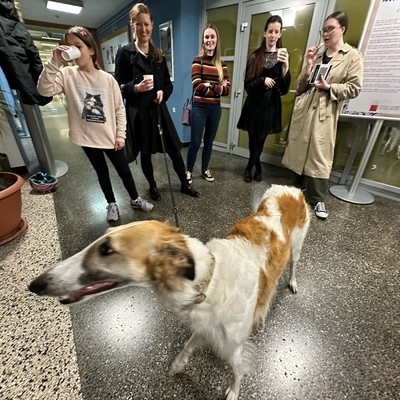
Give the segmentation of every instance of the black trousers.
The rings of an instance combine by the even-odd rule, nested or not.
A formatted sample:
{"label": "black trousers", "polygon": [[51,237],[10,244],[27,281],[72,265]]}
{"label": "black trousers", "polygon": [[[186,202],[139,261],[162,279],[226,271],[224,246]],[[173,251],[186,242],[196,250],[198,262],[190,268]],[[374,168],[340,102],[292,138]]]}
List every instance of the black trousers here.
{"label": "black trousers", "polygon": [[307,202],[314,206],[319,202],[324,202],[328,194],[329,183],[329,179],[314,178],[305,175],[301,175],[294,173],[294,186],[298,187],[304,191]]}
{"label": "black trousers", "polygon": [[115,202],[115,198],[111,183],[109,171],[105,156],[106,155],[112,163],[123,183],[131,199],[137,199],[138,194],[133,177],[123,150],[116,151],[113,149],[102,149],[86,147],[82,147],[85,153],[95,170],[102,190],[108,203]]}
{"label": "black trousers", "polygon": [[[186,177],[186,171],[184,162],[182,156],[180,152],[170,152],[168,154],[172,161],[173,167],[182,185],[183,184],[187,184]],[[156,183],[154,177],[154,171],[151,158],[151,154],[141,153],[141,164],[143,173],[149,183],[150,187],[156,187]]]}

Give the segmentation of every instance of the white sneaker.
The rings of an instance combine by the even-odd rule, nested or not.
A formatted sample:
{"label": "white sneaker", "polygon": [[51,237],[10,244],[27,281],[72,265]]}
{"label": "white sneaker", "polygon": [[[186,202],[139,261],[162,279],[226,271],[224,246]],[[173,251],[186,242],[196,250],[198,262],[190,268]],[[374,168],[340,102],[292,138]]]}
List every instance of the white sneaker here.
{"label": "white sneaker", "polygon": [[186,179],[189,185],[192,184],[193,181],[192,176],[192,172],[188,171],[186,171]]}
{"label": "white sneaker", "polygon": [[329,216],[328,212],[326,211],[325,204],[324,202],[318,202],[315,206],[314,208],[315,214],[318,218],[325,219]]}
{"label": "white sneaker", "polygon": [[153,209],[154,205],[148,201],[140,197],[139,196],[136,200],[132,200],[131,198],[131,204],[132,208],[137,209],[141,209],[142,211],[149,212]]}
{"label": "white sneaker", "polygon": [[202,173],[202,177],[207,181],[209,182],[213,182],[214,181],[214,177],[212,175],[210,170],[207,170]]}
{"label": "white sneaker", "polygon": [[118,207],[115,203],[111,202],[113,203],[109,203],[107,207],[107,221],[117,221],[119,218],[119,214]]}

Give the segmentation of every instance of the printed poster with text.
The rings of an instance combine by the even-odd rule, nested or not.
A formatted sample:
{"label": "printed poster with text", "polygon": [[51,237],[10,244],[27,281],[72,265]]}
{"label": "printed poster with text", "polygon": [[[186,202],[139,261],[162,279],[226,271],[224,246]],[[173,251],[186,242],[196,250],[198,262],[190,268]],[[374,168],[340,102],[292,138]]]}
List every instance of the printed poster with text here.
{"label": "printed poster with text", "polygon": [[375,0],[365,25],[366,27],[360,46],[364,61],[364,78],[361,92],[358,97],[347,102],[343,108],[342,114],[378,116],[393,118],[400,118],[400,0]]}

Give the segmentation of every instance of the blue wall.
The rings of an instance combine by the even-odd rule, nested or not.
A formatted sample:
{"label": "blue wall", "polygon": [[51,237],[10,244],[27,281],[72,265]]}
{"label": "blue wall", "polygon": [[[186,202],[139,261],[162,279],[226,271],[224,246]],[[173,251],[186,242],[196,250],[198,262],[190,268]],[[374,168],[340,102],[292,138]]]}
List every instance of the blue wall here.
{"label": "blue wall", "polygon": [[[198,54],[199,48],[199,26],[202,13],[203,0],[192,1],[182,0],[150,0],[146,2],[152,11],[154,20],[153,41],[158,47],[159,39],[158,28],[159,24],[172,20],[173,24],[174,66],[174,91],[167,104],[173,120],[181,140],[185,143],[190,141],[190,127],[184,127],[181,123],[181,117],[183,104],[186,98],[190,96],[192,91],[191,78],[191,65],[193,57]],[[98,28],[98,36],[99,40],[104,37],[121,28],[129,25],[129,11],[136,1],[132,1]]]}

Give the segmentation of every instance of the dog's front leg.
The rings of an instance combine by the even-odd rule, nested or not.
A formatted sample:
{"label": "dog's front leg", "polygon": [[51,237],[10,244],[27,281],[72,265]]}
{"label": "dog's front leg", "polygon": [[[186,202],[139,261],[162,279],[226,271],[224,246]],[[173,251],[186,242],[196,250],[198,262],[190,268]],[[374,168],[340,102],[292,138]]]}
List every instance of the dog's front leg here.
{"label": "dog's front leg", "polygon": [[189,360],[190,355],[192,354],[194,350],[202,344],[202,339],[194,333],[192,335],[186,343],[182,351],[178,355],[173,362],[169,370],[170,375],[176,374],[182,372]]}
{"label": "dog's front leg", "polygon": [[230,386],[227,389],[225,395],[225,400],[237,400],[239,396],[240,386],[243,375],[247,372],[248,366],[246,362],[244,362],[244,353],[243,355],[244,350],[243,346],[238,346],[234,351],[233,355],[228,360],[233,370],[233,374],[234,376]]}

